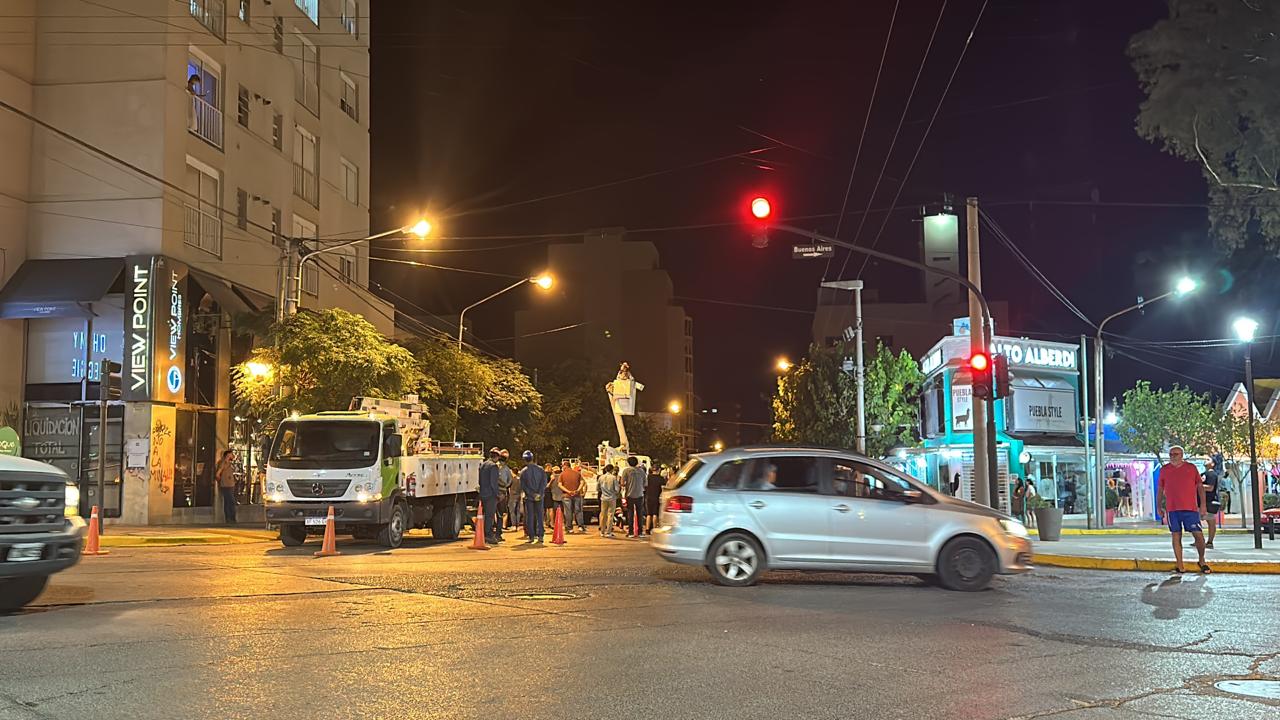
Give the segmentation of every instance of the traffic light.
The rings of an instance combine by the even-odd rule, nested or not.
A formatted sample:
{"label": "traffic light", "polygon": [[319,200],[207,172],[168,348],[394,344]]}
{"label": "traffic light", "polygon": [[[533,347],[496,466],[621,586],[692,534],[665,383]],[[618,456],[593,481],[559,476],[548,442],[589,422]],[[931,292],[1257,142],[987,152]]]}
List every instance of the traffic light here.
{"label": "traffic light", "polygon": [[992,397],[992,365],[990,357],[986,354],[979,352],[970,356],[969,363],[972,380],[972,395],[976,398],[986,399]]}
{"label": "traffic light", "polygon": [[1007,356],[1000,354],[996,354],[991,357],[992,375],[992,383],[993,397],[998,399],[1010,396],[1010,380]]}
{"label": "traffic light", "polygon": [[100,400],[104,402],[112,400],[119,400],[122,396],[122,367],[120,363],[104,359],[100,361],[101,367],[99,376],[100,386]]}
{"label": "traffic light", "polygon": [[754,247],[763,248],[768,247],[767,225],[773,214],[772,201],[764,196],[756,196],[749,203],[750,218],[752,226],[752,243]]}

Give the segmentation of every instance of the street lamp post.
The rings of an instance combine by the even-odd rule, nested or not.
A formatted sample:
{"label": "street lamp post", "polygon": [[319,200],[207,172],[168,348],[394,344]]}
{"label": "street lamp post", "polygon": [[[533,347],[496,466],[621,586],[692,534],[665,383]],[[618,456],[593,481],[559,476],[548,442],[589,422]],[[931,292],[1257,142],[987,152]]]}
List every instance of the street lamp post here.
{"label": "street lamp post", "polygon": [[672,400],[668,405],[668,411],[673,417],[673,423],[676,428],[676,432],[679,439],[679,444],[677,456],[677,464],[682,464],[685,451],[685,446],[684,419],[681,414],[683,409],[682,404],[676,400]]}
{"label": "street lamp post", "polygon": [[1103,527],[1105,520],[1105,449],[1103,437],[1104,389],[1104,347],[1103,335],[1106,324],[1116,318],[1138,309],[1172,296],[1181,296],[1196,290],[1197,282],[1190,277],[1182,277],[1177,282],[1174,289],[1149,300],[1141,301],[1125,309],[1108,316],[1100,322],[1095,333],[1094,354],[1095,376],[1094,374],[1096,460],[1093,487],[1092,516],[1098,527]]}
{"label": "street lamp post", "polygon": [[292,258],[300,255],[294,272],[287,282],[282,283],[281,296],[277,305],[279,319],[296,314],[299,308],[302,293],[303,271],[307,262],[317,258],[321,255],[343,249],[358,244],[380,239],[397,234],[411,234],[422,240],[430,234],[432,227],[431,223],[423,218],[413,224],[393,229],[366,237],[350,240],[330,247],[307,250],[302,245],[302,238],[288,238],[286,257],[292,266]]}
{"label": "street lamp post", "polygon": [[856,424],[856,449],[858,453],[865,454],[866,448],[865,416],[864,401],[865,375],[862,306],[862,291],[864,284],[862,280],[847,280],[822,282],[821,287],[830,289],[851,290],[854,294],[855,316],[855,354],[856,358],[855,375],[857,411]]}
{"label": "street lamp post", "polygon": [[1255,404],[1251,351],[1252,344],[1258,325],[1257,321],[1242,316],[1234,321],[1233,328],[1244,345],[1244,362],[1247,403],[1251,491],[1254,517],[1254,549],[1262,549],[1262,525],[1261,518],[1262,494],[1259,483],[1254,410]]}
{"label": "street lamp post", "polygon": [[[548,290],[554,285],[554,277],[546,272],[542,274],[522,279],[482,299],[463,308],[459,314],[457,344],[458,352],[462,351],[464,342],[465,316],[468,311],[500,296],[527,283],[533,284],[543,290]],[[460,402],[460,396],[455,388],[455,412],[453,436],[453,442],[457,444],[457,432],[459,420]]]}

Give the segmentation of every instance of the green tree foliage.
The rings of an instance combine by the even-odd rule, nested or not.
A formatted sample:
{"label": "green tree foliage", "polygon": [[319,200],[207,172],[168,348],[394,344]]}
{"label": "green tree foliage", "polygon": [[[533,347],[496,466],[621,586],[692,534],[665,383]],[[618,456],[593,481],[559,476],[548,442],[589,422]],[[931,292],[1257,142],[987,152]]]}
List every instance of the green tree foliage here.
{"label": "green tree foliage", "polygon": [[923,376],[915,359],[904,349],[896,355],[882,344],[879,344],[866,369],[864,394],[866,403],[867,453],[874,457],[887,455],[892,448],[914,446],[919,425],[919,405],[917,401],[923,381]]}
{"label": "green tree foliage", "polygon": [[1138,133],[1171,154],[1198,165],[1207,180],[1211,202],[1209,216],[1213,234],[1227,249],[1238,250],[1257,237],[1273,253],[1280,252],[1280,188],[1276,183],[1280,167],[1280,130],[1275,121],[1280,112],[1280,33],[1280,3],[1251,0],[1208,1],[1169,0],[1169,17],[1131,39],[1128,51],[1146,97],[1137,120]]}
{"label": "green tree foliage", "polygon": [[437,439],[452,439],[456,427],[459,440],[503,447],[518,453],[529,441],[531,433],[541,413],[542,397],[519,365],[509,360],[486,357],[457,348],[453,343],[433,338],[421,338],[407,341],[406,346],[417,360],[423,380],[419,393],[428,406],[432,422],[432,435]]}
{"label": "green tree foliage", "polygon": [[1159,462],[1163,462],[1164,453],[1171,445],[1181,445],[1188,455],[1203,455],[1214,449],[1217,418],[1207,395],[1196,395],[1187,388],[1175,384],[1171,390],[1153,389],[1148,381],[1143,380],[1125,392],[1121,407],[1121,415],[1116,425],[1116,431],[1121,441],[1134,452],[1153,455]]}
{"label": "green tree foliage", "polygon": [[[853,356],[853,348],[842,345],[826,348],[810,346],[808,357],[779,378],[773,402],[775,440],[849,448],[856,447],[856,383],[852,373],[845,372],[841,366],[845,357]],[[866,405],[867,449],[869,455],[882,456],[895,446],[915,445],[914,430],[918,424],[917,398],[923,377],[914,361],[906,351],[895,355],[881,343],[867,364],[864,394]]]}
{"label": "green tree foliage", "polygon": [[543,395],[542,415],[536,424],[531,440],[532,448],[540,459],[548,461],[566,457],[595,458],[600,441],[609,440],[614,446],[618,443],[608,399],[604,389],[606,383],[613,379],[613,372],[596,370],[585,360],[569,360],[539,373],[538,389]]}
{"label": "green tree foliage", "polygon": [[647,455],[657,464],[675,465],[679,453],[681,440],[679,434],[672,430],[662,426],[647,417],[636,417],[626,419],[628,435],[632,451]]}
{"label": "green tree foliage", "polygon": [[[428,386],[409,350],[386,339],[363,317],[338,309],[300,312],[269,328],[264,347],[254,349],[249,362],[233,371],[237,412],[272,423],[294,410],[303,413],[347,408],[352,397],[363,395],[396,398]],[[270,373],[255,375],[247,370],[250,362],[269,368]]]}

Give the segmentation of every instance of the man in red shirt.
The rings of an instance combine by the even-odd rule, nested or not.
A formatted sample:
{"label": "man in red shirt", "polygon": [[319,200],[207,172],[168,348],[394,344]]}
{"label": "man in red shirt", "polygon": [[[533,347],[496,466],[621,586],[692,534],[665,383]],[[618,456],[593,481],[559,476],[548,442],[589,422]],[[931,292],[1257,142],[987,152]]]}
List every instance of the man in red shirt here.
{"label": "man in red shirt", "polygon": [[1164,506],[1171,533],[1176,564],[1175,573],[1185,572],[1183,557],[1182,532],[1189,532],[1193,535],[1198,555],[1198,567],[1202,573],[1208,574],[1210,569],[1205,560],[1205,541],[1201,529],[1201,520],[1206,516],[1206,497],[1199,473],[1195,466],[1184,461],[1183,447],[1174,446],[1169,450],[1170,462],[1162,466],[1159,472],[1159,504]]}

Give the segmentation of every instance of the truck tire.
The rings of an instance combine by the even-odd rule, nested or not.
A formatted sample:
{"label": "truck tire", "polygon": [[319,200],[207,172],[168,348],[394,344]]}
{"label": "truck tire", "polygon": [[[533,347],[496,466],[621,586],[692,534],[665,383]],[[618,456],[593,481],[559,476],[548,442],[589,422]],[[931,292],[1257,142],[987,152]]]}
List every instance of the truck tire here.
{"label": "truck tire", "polygon": [[48,576],[31,576],[14,578],[6,580],[0,580],[0,612],[10,612],[15,611],[35,600],[44,590],[48,581]]}
{"label": "truck tire", "polygon": [[388,522],[382,526],[378,534],[378,542],[385,547],[392,549],[400,547],[408,527],[409,517],[408,509],[403,502],[397,502],[392,507],[391,514]]}
{"label": "truck tire", "polygon": [[294,524],[281,524],[279,530],[279,538],[283,546],[288,547],[296,547],[304,544],[307,537],[305,526]]}
{"label": "truck tire", "polygon": [[456,500],[450,499],[442,503],[433,514],[431,520],[431,530],[434,538],[440,540],[454,540],[458,538],[462,528],[462,520]]}

